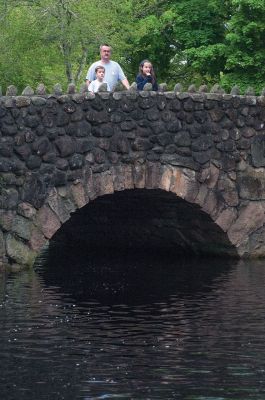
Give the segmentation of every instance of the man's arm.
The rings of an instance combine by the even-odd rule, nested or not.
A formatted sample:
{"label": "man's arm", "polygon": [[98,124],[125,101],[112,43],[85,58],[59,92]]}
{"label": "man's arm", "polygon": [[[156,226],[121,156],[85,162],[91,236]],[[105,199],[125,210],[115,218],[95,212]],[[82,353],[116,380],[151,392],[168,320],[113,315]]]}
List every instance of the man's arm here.
{"label": "man's arm", "polygon": [[124,86],[125,86],[127,90],[130,88],[130,85],[126,77],[125,79],[124,79],[121,81]]}
{"label": "man's arm", "polygon": [[91,82],[89,79],[86,79],[86,83],[88,87],[89,86]]}
{"label": "man's arm", "polygon": [[115,67],[116,66],[118,73],[118,80],[120,80],[127,90],[130,88],[130,85],[120,65],[116,62],[114,62]]}

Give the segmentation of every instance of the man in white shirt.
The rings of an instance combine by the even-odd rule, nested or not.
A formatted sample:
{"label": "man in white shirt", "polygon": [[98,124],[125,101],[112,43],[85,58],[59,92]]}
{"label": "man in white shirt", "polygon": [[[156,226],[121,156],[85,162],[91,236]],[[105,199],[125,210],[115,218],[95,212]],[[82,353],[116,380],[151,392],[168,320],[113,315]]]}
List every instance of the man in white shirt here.
{"label": "man in white shirt", "polygon": [[95,70],[98,65],[104,66],[105,70],[105,80],[108,84],[111,92],[112,91],[116,83],[120,80],[127,90],[130,86],[130,85],[122,69],[118,63],[114,61],[110,60],[111,54],[111,48],[108,44],[104,44],[100,46],[100,52],[101,60],[93,63],[90,67],[87,73],[86,80],[88,87],[92,81],[96,79]]}

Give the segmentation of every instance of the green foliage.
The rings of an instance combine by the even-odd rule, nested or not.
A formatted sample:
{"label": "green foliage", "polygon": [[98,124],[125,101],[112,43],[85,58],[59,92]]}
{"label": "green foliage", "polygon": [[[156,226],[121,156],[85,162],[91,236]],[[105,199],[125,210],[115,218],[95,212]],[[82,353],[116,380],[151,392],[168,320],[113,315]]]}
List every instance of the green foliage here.
{"label": "green foliage", "polygon": [[1,5],[3,13],[2,23],[0,27],[0,80],[4,91],[9,84],[14,84],[21,90],[27,85],[35,86],[42,81],[49,87],[59,82],[65,85],[70,82],[79,83],[84,79],[86,65],[98,58],[98,47],[101,42],[109,41],[119,26],[119,0],[102,0],[99,5],[98,0],[59,0],[55,2],[51,0],[35,1],[25,1],[19,0],[10,2],[8,7],[2,1]]}
{"label": "green foliage", "polygon": [[96,0],[0,0],[0,82],[4,93],[8,85],[15,84],[21,91],[27,84],[35,88],[41,81],[50,89],[57,81],[65,86],[71,82],[79,84],[84,80],[88,66],[99,57],[98,46],[105,41],[113,46],[113,59],[120,62],[131,82],[135,79],[140,61],[146,58],[150,59],[154,65],[159,81],[165,81],[172,86],[178,81],[187,86],[192,83],[199,85],[206,83],[219,83],[228,90],[236,84],[243,90],[249,86],[254,86],[258,92],[265,84],[265,0],[177,0],[102,0],[100,3]]}
{"label": "green foliage", "polygon": [[219,74],[223,67],[224,63],[224,49],[223,42],[225,34],[225,26],[224,21],[226,17],[227,10],[223,1],[215,0],[208,1],[206,0],[182,0],[174,6],[176,17],[174,29],[175,43],[176,53],[172,63],[172,71],[187,85],[191,83],[199,84],[208,83],[213,83],[219,80]]}
{"label": "green foliage", "polygon": [[219,79],[219,73],[224,64],[223,43],[225,32],[225,26],[224,21],[227,10],[225,6],[226,2],[219,0],[181,0],[177,2],[173,1],[144,1],[132,0],[133,6],[131,27],[127,40],[127,46],[130,50],[131,60],[130,66],[135,76],[140,61],[145,58],[149,58],[154,64],[159,80],[171,83],[171,88],[178,81],[189,84],[191,82],[208,82]]}
{"label": "green foliage", "polygon": [[250,86],[254,86],[258,93],[264,85],[265,79],[265,52],[264,48],[265,38],[265,2],[258,0],[232,0],[233,12],[230,19],[227,24],[227,32],[225,40],[226,50],[226,61],[221,80],[222,84],[226,86],[231,86],[237,83],[243,90]]}

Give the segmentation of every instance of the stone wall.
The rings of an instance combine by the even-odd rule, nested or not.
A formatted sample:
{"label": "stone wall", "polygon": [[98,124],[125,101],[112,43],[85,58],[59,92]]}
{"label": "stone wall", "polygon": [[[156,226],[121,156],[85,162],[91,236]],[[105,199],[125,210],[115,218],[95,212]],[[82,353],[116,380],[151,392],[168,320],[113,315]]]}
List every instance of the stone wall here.
{"label": "stone wall", "polygon": [[178,197],[198,206],[220,228],[239,256],[264,256],[265,188],[264,170],[265,164],[265,97],[231,95],[218,93],[138,92],[132,90],[125,92],[91,94],[87,93],[76,94],[6,96],[0,97],[0,260],[11,263],[31,264],[46,241],[50,239],[63,223],[68,220],[73,212],[97,197],[117,191],[136,188],[160,189],[174,193]]}

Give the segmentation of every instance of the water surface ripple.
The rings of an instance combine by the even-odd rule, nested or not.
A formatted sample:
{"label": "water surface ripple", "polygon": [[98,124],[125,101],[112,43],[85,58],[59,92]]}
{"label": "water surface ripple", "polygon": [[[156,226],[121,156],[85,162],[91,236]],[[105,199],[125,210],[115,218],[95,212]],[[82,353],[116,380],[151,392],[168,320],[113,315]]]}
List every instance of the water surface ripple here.
{"label": "water surface ripple", "polygon": [[214,400],[265,399],[265,346],[264,342],[265,326],[264,310],[265,300],[265,262],[257,261],[248,262],[207,259],[201,260],[180,260],[176,257],[143,256],[135,255],[104,256],[81,260],[57,257],[40,262],[35,271],[26,271],[19,274],[1,275],[0,288],[0,382],[1,400],[66,399],[153,399]]}

